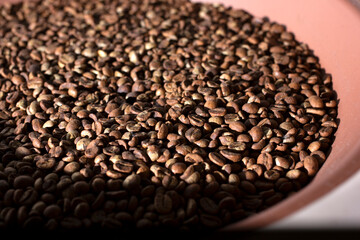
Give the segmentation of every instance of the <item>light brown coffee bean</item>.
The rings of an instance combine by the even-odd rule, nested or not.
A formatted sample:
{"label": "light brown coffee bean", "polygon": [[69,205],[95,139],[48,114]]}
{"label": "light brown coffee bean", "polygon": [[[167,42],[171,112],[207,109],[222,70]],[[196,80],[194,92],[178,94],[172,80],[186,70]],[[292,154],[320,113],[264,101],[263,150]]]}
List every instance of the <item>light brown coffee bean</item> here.
{"label": "light brown coffee bean", "polygon": [[304,167],[307,171],[309,176],[313,176],[318,172],[319,168],[319,163],[317,159],[315,157],[311,156],[306,156],[304,160]]}
{"label": "light brown coffee bean", "polygon": [[262,129],[258,126],[255,126],[249,130],[249,133],[251,137],[254,142],[258,142],[262,139],[263,135],[263,133]]}
{"label": "light brown coffee bean", "polygon": [[234,122],[230,122],[229,127],[230,129],[235,131],[241,133],[245,131],[246,131],[246,127],[245,124],[239,121],[232,121]]}
{"label": "light brown coffee bean", "polygon": [[123,160],[120,159],[116,160],[113,164],[113,166],[114,170],[124,173],[131,173],[133,171],[134,165],[130,162]]}
{"label": "light brown coffee bean", "polygon": [[191,142],[194,142],[200,139],[202,135],[201,130],[197,128],[193,127],[189,128],[185,133],[185,137]]}
{"label": "light brown coffee bean", "polygon": [[204,161],[202,157],[201,156],[201,155],[194,153],[190,153],[186,154],[185,158],[184,158],[186,162],[195,163],[199,163]]}
{"label": "light brown coffee bean", "polygon": [[262,165],[268,170],[269,170],[273,167],[274,163],[273,158],[270,153],[262,153],[258,156],[257,160],[257,164],[261,164]]}
{"label": "light brown coffee bean", "polygon": [[224,157],[220,154],[216,152],[211,152],[211,154],[210,152],[208,156],[210,160],[210,161],[219,166],[221,166],[225,165],[226,161]]}
{"label": "light brown coffee bean", "polygon": [[321,98],[315,95],[314,95],[312,97],[311,95],[308,99],[310,104],[313,108],[324,108],[324,104]]}
{"label": "light brown coffee bean", "polygon": [[220,150],[220,154],[226,158],[234,162],[238,162],[241,161],[242,157],[241,153],[236,151],[225,149],[224,150]]}

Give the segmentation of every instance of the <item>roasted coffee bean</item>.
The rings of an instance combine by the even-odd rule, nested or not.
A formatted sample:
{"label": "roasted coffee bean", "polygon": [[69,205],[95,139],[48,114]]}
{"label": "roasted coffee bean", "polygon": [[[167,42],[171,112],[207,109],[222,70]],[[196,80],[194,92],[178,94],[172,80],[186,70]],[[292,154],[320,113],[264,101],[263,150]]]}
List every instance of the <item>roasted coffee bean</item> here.
{"label": "roasted coffee bean", "polygon": [[156,211],[161,214],[165,214],[169,213],[172,209],[173,205],[172,200],[167,194],[161,193],[157,193],[154,198],[154,206]]}
{"label": "roasted coffee bean", "polygon": [[262,164],[260,165],[266,166],[264,167],[268,170],[272,169],[273,165],[273,158],[271,154],[269,153],[262,153],[258,156],[257,160],[257,164]]}
{"label": "roasted coffee bean", "polygon": [[202,135],[201,130],[195,127],[193,127],[189,128],[185,133],[185,137],[189,140],[187,141],[194,142],[200,139]]}
{"label": "roasted coffee bean", "polygon": [[307,171],[309,176],[311,176],[311,177],[315,175],[319,169],[319,163],[317,159],[313,156],[306,156],[304,160],[304,167]]}
{"label": "roasted coffee bean", "polygon": [[236,151],[225,149],[224,150],[220,150],[220,154],[226,158],[234,162],[238,162],[241,161],[242,157],[241,153]]}
{"label": "roasted coffee bean", "polygon": [[252,138],[253,141],[255,142],[259,142],[263,136],[263,132],[261,128],[259,126],[255,126],[249,130],[249,133]]}
{"label": "roasted coffee bean", "polygon": [[186,162],[197,163],[202,162],[204,161],[202,157],[201,156],[201,155],[194,153],[190,153],[186,154],[185,158],[184,158]]}
{"label": "roasted coffee bean", "polygon": [[229,123],[229,128],[235,131],[240,133],[245,131],[246,129],[245,123],[244,125],[242,122],[238,121],[234,121]]}
{"label": "roasted coffee bean", "polygon": [[34,179],[30,176],[25,175],[21,175],[17,177],[14,180],[13,184],[14,188],[25,188],[29,186],[32,186],[34,183]]}
{"label": "roasted coffee bean", "polygon": [[221,166],[225,165],[226,161],[221,154],[220,154],[216,152],[212,152],[208,154],[210,161],[219,166]]}

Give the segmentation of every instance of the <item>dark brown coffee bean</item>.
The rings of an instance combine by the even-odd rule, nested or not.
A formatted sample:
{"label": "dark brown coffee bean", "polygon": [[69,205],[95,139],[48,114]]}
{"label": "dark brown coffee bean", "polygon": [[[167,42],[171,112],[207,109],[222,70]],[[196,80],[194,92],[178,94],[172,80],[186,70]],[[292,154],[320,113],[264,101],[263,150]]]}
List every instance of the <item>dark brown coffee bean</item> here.
{"label": "dark brown coffee bean", "polygon": [[205,227],[214,228],[221,226],[222,222],[220,218],[212,215],[206,214],[201,214],[200,217],[200,221]]}
{"label": "dark brown coffee bean", "polygon": [[213,215],[217,214],[219,212],[219,208],[217,204],[210,198],[206,197],[204,197],[200,199],[199,202],[200,207],[206,212]]}
{"label": "dark brown coffee bean", "polygon": [[172,164],[170,168],[171,168],[171,171],[175,174],[183,174],[185,172],[186,168],[186,164],[181,162],[177,162],[177,163]]}
{"label": "dark brown coffee bean", "polygon": [[62,210],[61,209],[58,205],[54,204],[53,204],[51,205],[50,205],[45,208],[43,213],[45,217],[50,218],[54,218],[56,219],[61,217]]}
{"label": "dark brown coffee bean", "polygon": [[226,112],[226,109],[224,108],[214,108],[209,110],[209,114],[213,117],[221,117],[225,116]]}
{"label": "dark brown coffee bean", "polygon": [[162,124],[159,129],[157,135],[158,138],[161,139],[165,139],[167,137],[168,133],[168,128],[166,124]]}
{"label": "dark brown coffee bean", "polygon": [[166,214],[169,213],[172,209],[172,204],[173,206],[172,200],[167,194],[159,193],[157,193],[154,198],[154,203],[155,209],[158,213],[162,214]]}
{"label": "dark brown coffee bean", "polygon": [[264,172],[264,177],[269,180],[271,181],[275,181],[281,176],[279,172],[280,171],[272,170],[268,170]]}
{"label": "dark brown coffee bean", "polygon": [[74,214],[76,217],[81,219],[82,218],[86,217],[88,215],[90,208],[89,204],[86,202],[79,202],[81,203],[77,204],[74,210]]}
{"label": "dark brown coffee bean", "polygon": [[81,122],[77,119],[71,119],[67,125],[66,126],[65,130],[68,132],[75,131],[73,130],[78,130],[81,125]]}
{"label": "dark brown coffee bean", "polygon": [[25,175],[21,175],[19,176],[14,179],[14,183],[13,184],[15,188],[25,188],[29,186],[32,186],[34,183],[34,179],[30,176]]}

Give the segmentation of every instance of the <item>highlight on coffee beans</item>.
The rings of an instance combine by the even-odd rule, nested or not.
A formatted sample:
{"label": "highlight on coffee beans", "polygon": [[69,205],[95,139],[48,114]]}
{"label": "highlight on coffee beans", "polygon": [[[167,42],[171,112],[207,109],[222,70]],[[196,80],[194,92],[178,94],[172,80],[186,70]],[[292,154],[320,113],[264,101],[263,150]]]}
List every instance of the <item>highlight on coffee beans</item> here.
{"label": "highlight on coffee beans", "polygon": [[327,158],[337,127],[337,100],[330,75],[322,69],[318,59],[307,45],[296,40],[295,36],[282,25],[265,18],[256,18],[246,11],[225,6],[191,2],[184,0],[136,0],[132,1],[104,0],[46,0],[1,5],[0,13],[0,229],[13,228],[71,229],[90,228],[138,229],[171,228],[183,230],[216,229],[259,213],[300,190],[313,179]]}

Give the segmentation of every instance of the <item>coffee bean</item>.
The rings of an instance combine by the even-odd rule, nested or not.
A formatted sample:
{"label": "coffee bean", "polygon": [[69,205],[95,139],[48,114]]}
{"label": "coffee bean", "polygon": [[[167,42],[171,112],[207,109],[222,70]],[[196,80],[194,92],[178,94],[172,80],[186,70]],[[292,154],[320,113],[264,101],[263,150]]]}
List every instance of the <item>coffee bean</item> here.
{"label": "coffee bean", "polygon": [[134,167],[133,164],[127,161],[126,161],[119,159],[115,161],[113,165],[114,170],[124,173],[131,173]]}
{"label": "coffee bean", "polygon": [[255,126],[249,130],[249,133],[252,138],[253,141],[255,142],[259,142],[263,136],[263,132],[261,128],[259,126]]}
{"label": "coffee bean", "polygon": [[67,164],[66,164],[64,168],[64,172],[68,174],[71,174],[79,170],[80,168],[80,166],[78,162],[71,162]]}
{"label": "coffee bean", "polygon": [[57,219],[61,217],[62,210],[61,209],[58,205],[54,204],[48,206],[44,209],[43,213],[45,217],[49,218],[53,218]]}
{"label": "coffee bean", "polygon": [[215,152],[212,152],[208,154],[210,161],[219,166],[223,166],[226,162],[226,161],[220,154]]}
{"label": "coffee bean", "polygon": [[13,184],[15,188],[25,188],[29,186],[32,186],[34,184],[34,180],[31,176],[23,175],[19,175],[21,176],[17,176],[14,180],[14,183]]}
{"label": "coffee bean", "polygon": [[138,188],[140,185],[141,180],[140,176],[135,174],[132,174],[128,176],[124,179],[123,183],[123,187],[126,189],[130,189],[129,190]]}
{"label": "coffee bean", "polygon": [[218,205],[212,199],[207,197],[204,197],[200,199],[199,202],[200,207],[206,212],[213,215],[218,213],[219,209]]}
{"label": "coffee bean", "polygon": [[186,169],[186,165],[184,163],[178,162],[173,164],[172,164],[170,168],[171,168],[171,171],[175,174],[180,174],[184,173]]}
{"label": "coffee bean", "polygon": [[41,169],[50,169],[54,167],[55,166],[55,162],[56,162],[54,158],[43,158],[45,157],[41,158],[36,162],[36,166]]}
{"label": "coffee bean", "polygon": [[12,82],[16,85],[20,85],[26,82],[25,78],[23,76],[19,75],[14,75],[11,79]]}
{"label": "coffee bean", "polygon": [[269,170],[273,167],[273,158],[271,154],[269,153],[262,153],[258,156],[257,160],[257,164],[261,164],[261,165],[265,166],[266,169]]}
{"label": "coffee bean", "polygon": [[242,157],[241,153],[233,150],[229,150],[225,149],[224,150],[220,150],[220,154],[226,158],[234,162],[238,162],[241,161]]}
{"label": "coffee bean", "polygon": [[321,98],[315,95],[312,96],[308,98],[310,105],[314,108],[323,108],[324,106],[324,104]]}
{"label": "coffee bean", "polygon": [[250,114],[254,114],[258,112],[259,107],[254,103],[247,103],[242,106],[242,110]]}
{"label": "coffee bean", "polygon": [[235,131],[240,133],[245,131],[246,129],[245,123],[244,125],[242,122],[238,121],[233,121],[235,122],[230,122],[229,124],[229,128]]}
{"label": "coffee bean", "polygon": [[222,222],[220,218],[212,215],[206,214],[201,214],[200,217],[200,221],[205,227],[214,228],[221,226]]}
{"label": "coffee bean", "polygon": [[154,206],[156,211],[161,214],[165,214],[169,213],[172,209],[172,200],[167,194],[159,193],[155,195],[154,200]]}
{"label": "coffee bean", "polygon": [[275,158],[275,162],[276,166],[279,166],[285,169],[289,169],[290,168],[292,164],[290,160],[290,159],[284,157],[276,156]]}
{"label": "coffee bean", "polygon": [[204,161],[202,157],[201,156],[201,155],[194,153],[188,153],[187,155],[186,153],[185,160],[186,162],[197,163],[202,162]]}
{"label": "coffee bean", "polygon": [[90,209],[90,207],[88,203],[86,202],[82,202],[78,204],[77,204],[74,210],[74,215],[78,218],[83,218],[87,216]]}
{"label": "coffee bean", "polygon": [[307,171],[309,176],[314,176],[317,172],[319,169],[319,165],[318,161],[315,157],[311,156],[306,156],[304,160],[304,167]]}
{"label": "coffee bean", "polygon": [[201,130],[197,128],[193,127],[189,128],[185,133],[185,137],[191,142],[194,142],[200,139],[202,135]]}

